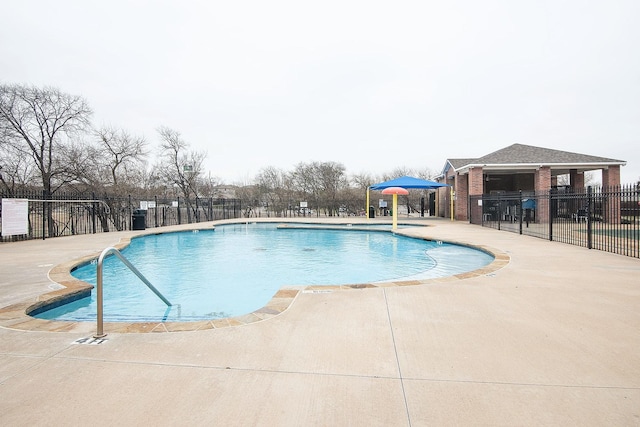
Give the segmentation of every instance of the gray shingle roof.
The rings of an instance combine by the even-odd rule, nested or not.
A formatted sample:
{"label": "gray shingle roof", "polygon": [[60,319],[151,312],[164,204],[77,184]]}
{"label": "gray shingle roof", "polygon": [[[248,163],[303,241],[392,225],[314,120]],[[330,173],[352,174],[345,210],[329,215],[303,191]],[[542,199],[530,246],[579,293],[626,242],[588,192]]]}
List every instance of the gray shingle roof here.
{"label": "gray shingle roof", "polygon": [[466,158],[462,159],[448,159],[448,162],[452,165],[454,169],[458,169],[464,166],[468,165],[472,163],[475,163],[476,159],[472,158]]}
{"label": "gray shingle roof", "polygon": [[448,159],[448,161],[456,170],[465,166],[472,164],[492,165],[511,164],[530,164],[534,163],[545,164],[586,164],[590,163],[599,164],[607,163],[616,164],[624,164],[626,161],[620,160],[564,151],[521,144],[517,143],[475,159]]}
{"label": "gray shingle roof", "polygon": [[619,163],[625,161],[620,160],[564,151],[539,147],[520,144],[513,144],[507,147],[489,154],[477,159],[478,163],[496,164],[509,163],[611,163]]}

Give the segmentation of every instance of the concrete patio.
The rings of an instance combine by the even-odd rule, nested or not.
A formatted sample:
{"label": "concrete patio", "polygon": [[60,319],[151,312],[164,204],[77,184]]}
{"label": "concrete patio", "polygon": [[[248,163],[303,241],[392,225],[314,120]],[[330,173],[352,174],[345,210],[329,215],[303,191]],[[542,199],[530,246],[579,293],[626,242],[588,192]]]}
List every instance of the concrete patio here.
{"label": "concrete patio", "polygon": [[[640,260],[448,220],[412,220],[429,226],[401,229],[402,234],[491,247],[509,256],[507,264],[485,274],[414,285],[299,293],[283,313],[254,323],[177,332],[123,333],[107,329],[106,341],[96,345],[76,343],[95,332],[95,324],[80,325],[66,332],[39,331],[19,326],[14,316],[0,313],[0,424],[6,426],[33,425],[128,425],[345,426],[523,425],[640,426]],[[94,254],[136,232],[120,232],[0,244],[0,308],[22,304],[56,288],[47,274],[57,265]],[[212,223],[178,228],[207,227]]]}

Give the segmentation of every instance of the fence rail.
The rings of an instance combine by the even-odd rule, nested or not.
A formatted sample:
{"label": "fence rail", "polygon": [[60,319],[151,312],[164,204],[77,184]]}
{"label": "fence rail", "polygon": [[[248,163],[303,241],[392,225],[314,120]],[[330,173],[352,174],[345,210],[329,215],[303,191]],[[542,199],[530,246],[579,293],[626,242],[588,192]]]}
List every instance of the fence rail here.
{"label": "fence rail", "polygon": [[636,185],[628,185],[613,187],[589,187],[585,189],[557,188],[545,193],[523,192],[476,196],[470,196],[470,222],[476,224],[501,230],[513,232],[633,257],[640,258],[640,188]]}
{"label": "fence rail", "polygon": [[27,234],[8,235],[2,234],[2,204],[0,204],[0,242],[49,238],[63,236],[151,228],[241,217],[241,204],[239,199],[209,198],[186,199],[178,197],[157,196],[147,197],[129,195],[124,197],[105,195],[99,198],[94,194],[71,194],[63,193],[45,197],[42,192],[35,191],[9,195],[0,193],[2,199],[17,199],[26,200],[28,204],[27,223]]}

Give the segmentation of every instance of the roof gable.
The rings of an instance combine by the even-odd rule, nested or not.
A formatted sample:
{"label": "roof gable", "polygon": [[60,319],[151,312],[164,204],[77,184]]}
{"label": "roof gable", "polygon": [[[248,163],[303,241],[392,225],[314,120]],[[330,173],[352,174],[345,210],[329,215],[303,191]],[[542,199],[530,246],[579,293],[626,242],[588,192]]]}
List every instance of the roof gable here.
{"label": "roof gable", "polygon": [[476,159],[472,158],[462,158],[460,159],[448,159],[448,163],[454,168],[454,170],[472,163],[475,163]]}

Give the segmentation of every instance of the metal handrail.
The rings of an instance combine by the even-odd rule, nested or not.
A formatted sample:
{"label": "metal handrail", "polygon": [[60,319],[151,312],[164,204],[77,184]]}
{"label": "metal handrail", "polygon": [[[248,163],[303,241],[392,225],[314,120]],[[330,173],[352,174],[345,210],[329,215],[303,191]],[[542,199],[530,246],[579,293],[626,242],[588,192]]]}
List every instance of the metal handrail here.
{"label": "metal handrail", "polygon": [[134,266],[114,247],[110,247],[103,250],[98,259],[97,264],[97,284],[96,288],[97,304],[97,331],[93,338],[102,338],[106,335],[103,330],[103,260],[110,254],[115,254],[133,273],[137,275],[140,280],[164,302],[168,306],[172,306],[168,299],[163,296],[146,278],[138,269]]}

